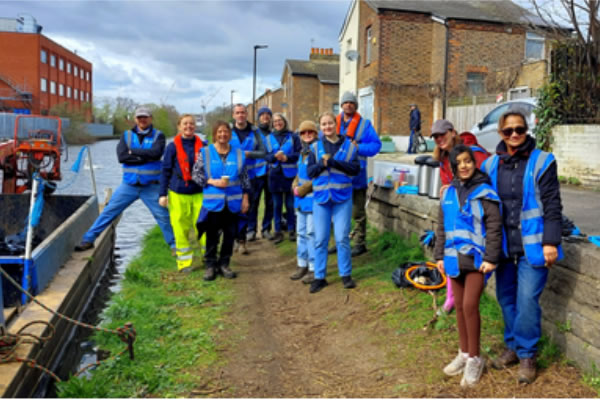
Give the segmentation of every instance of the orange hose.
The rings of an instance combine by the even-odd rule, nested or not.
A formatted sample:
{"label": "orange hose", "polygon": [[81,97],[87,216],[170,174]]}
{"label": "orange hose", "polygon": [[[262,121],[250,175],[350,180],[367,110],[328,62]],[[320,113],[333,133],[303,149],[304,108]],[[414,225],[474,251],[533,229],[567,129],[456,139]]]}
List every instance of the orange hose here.
{"label": "orange hose", "polygon": [[[442,273],[442,281],[440,284],[432,286],[423,285],[416,282],[410,276],[411,272],[420,267],[424,265],[418,263],[417,265],[413,265],[408,268],[405,273],[405,278],[414,286],[419,289],[424,290],[435,290],[440,289],[446,286],[447,280],[446,275]],[[437,265],[432,262],[426,262],[424,266],[430,269],[436,269]]]}

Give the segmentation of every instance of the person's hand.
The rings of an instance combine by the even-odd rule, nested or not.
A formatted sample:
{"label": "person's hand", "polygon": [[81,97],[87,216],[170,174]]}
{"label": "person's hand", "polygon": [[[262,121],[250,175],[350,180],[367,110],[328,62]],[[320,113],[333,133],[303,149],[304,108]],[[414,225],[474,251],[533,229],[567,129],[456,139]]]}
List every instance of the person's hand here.
{"label": "person's hand", "polygon": [[246,194],[244,194],[242,199],[241,212],[241,213],[246,214],[249,208],[249,204],[248,195]]}
{"label": "person's hand", "polygon": [[497,266],[495,264],[485,261],[483,261],[480,267],[479,271],[485,274],[486,273],[491,272],[496,269]]}
{"label": "person's hand", "polygon": [[283,161],[283,157],[286,155],[280,150],[274,155],[277,160],[279,161]]}
{"label": "person's hand", "polygon": [[249,157],[250,151],[245,151],[245,156],[247,159],[248,155]]}
{"label": "person's hand", "polygon": [[212,178],[207,181],[207,183],[210,185],[220,188],[226,188],[228,185],[228,181],[223,179],[212,179]]}
{"label": "person's hand", "polygon": [[546,262],[545,266],[549,268],[554,264],[557,259],[558,256],[557,247],[553,245],[543,245],[543,253],[545,261]]}
{"label": "person's hand", "polygon": [[293,191],[295,196],[300,197],[298,193],[298,187],[295,187]]}
{"label": "person's hand", "polygon": [[356,140],[352,140],[352,142],[355,146],[358,151],[358,149],[359,145],[357,141]]}
{"label": "person's hand", "polygon": [[437,263],[437,268],[440,273],[445,275],[444,262],[443,260],[438,260]]}
{"label": "person's hand", "polygon": [[159,205],[165,208],[168,206],[168,197],[166,196],[160,196],[158,201]]}
{"label": "person's hand", "polygon": [[329,154],[325,154],[322,156],[323,164],[326,168],[327,166],[327,162],[331,157],[331,155]]}
{"label": "person's hand", "polygon": [[441,186],[440,190],[439,195],[440,198],[444,196],[443,195],[444,191],[451,185],[446,184],[448,185],[445,185]]}

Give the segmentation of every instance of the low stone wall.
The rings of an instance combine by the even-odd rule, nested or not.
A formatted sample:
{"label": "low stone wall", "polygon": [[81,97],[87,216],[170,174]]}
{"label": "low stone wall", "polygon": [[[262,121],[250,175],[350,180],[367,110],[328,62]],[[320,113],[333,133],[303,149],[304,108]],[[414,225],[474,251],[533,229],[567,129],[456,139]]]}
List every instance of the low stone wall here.
{"label": "low stone wall", "polygon": [[553,128],[552,134],[554,139],[553,148],[553,152],[557,160],[558,174],[565,177],[574,177],[580,180],[584,185],[600,187],[600,125],[560,125]]}
{"label": "low stone wall", "polygon": [[[551,268],[548,282],[541,298],[543,313],[543,332],[560,346],[567,358],[576,362],[585,370],[590,371],[594,364],[600,366],[600,268],[600,249],[590,243],[564,243],[565,259]],[[408,195],[398,195],[392,190],[381,188],[375,188],[367,209],[369,223],[382,231],[393,231],[403,236],[407,237],[414,233],[420,236],[424,230],[436,230],[439,200],[430,199],[424,196]],[[491,278],[485,292],[495,297],[495,281]],[[427,250],[428,256],[432,256],[431,251]]]}

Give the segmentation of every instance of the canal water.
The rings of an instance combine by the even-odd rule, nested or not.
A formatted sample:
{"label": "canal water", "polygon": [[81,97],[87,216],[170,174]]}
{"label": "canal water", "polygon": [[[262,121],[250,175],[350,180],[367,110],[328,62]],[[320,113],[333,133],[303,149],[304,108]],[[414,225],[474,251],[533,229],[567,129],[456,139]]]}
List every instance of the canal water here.
{"label": "canal water", "polygon": [[[114,259],[108,267],[106,273],[99,284],[86,312],[81,318],[85,322],[95,325],[101,324],[102,312],[106,307],[111,294],[117,292],[121,289],[120,282],[128,264],[139,252],[141,248],[141,242],[146,232],[156,224],[151,214],[141,201],[136,201],[124,212],[117,227]],[[122,181],[122,169],[117,159],[116,150],[118,139],[97,142],[88,146],[91,152],[98,195],[100,205],[105,201],[105,189],[110,187],[114,191]],[[98,350],[89,337],[92,332],[80,328],[76,328],[72,338],[54,369],[62,379],[68,378],[69,374],[74,373],[85,366],[96,361],[98,357]],[[76,160],[82,146],[69,146],[67,160],[63,154],[61,169],[63,176],[62,181],[58,183],[57,194],[79,194],[88,195],[93,193],[93,188],[87,155],[78,173],[72,172],[71,167]],[[56,397],[56,392],[52,380],[47,378],[47,385],[40,385],[42,388],[36,397]],[[88,370],[83,374],[89,374]]]}

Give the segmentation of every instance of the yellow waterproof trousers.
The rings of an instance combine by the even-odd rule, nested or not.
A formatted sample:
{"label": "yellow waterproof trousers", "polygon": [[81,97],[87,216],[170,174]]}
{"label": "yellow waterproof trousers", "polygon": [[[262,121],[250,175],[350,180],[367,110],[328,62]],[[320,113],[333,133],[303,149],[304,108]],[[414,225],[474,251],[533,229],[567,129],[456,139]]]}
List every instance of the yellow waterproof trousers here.
{"label": "yellow waterproof trousers", "polygon": [[[170,220],[173,230],[175,241],[178,270],[192,266],[193,256],[193,248],[191,247],[189,238],[191,227],[193,227],[196,239],[197,237],[196,223],[202,206],[203,198],[203,193],[191,194],[179,194],[169,190],[168,199],[168,205]],[[199,240],[202,253],[204,253],[205,247],[205,235]]]}

